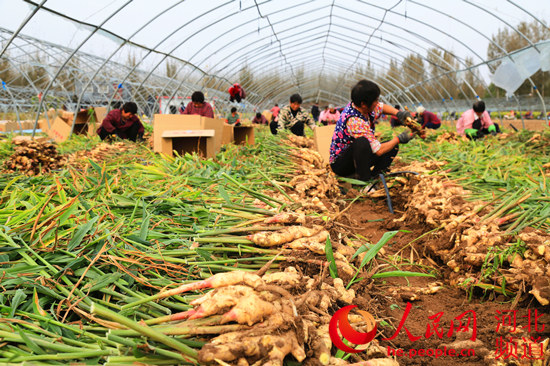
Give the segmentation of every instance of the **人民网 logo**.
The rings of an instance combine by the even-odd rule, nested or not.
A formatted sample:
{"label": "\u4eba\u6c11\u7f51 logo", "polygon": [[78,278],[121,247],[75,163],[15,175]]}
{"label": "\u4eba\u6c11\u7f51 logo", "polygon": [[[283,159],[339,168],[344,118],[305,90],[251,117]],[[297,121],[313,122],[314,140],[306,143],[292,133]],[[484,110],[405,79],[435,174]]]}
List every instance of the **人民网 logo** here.
{"label": "\u4eba\u6c11\u7f51 logo", "polygon": [[358,307],[355,305],[348,305],[338,310],[333,316],[329,324],[329,333],[333,344],[340,350],[351,353],[358,353],[364,350],[357,350],[346,345],[342,340],[338,332],[339,331],[343,338],[355,345],[363,345],[372,341],[375,337],[377,329],[376,324],[372,315],[365,311],[357,310],[363,317],[368,325],[373,327],[368,333],[359,332],[353,329],[348,319],[348,314],[352,309]]}

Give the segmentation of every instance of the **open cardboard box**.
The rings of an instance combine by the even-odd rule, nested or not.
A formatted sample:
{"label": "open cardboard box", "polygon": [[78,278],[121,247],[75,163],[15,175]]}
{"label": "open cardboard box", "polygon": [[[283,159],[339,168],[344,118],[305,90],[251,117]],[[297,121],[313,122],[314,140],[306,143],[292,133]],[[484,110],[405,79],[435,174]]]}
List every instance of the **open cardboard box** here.
{"label": "open cardboard box", "polygon": [[252,126],[235,126],[237,127],[233,127],[233,129],[234,143],[238,145],[241,144],[246,144],[253,145],[255,141],[255,134],[254,127]]}
{"label": "open cardboard box", "polygon": [[[174,151],[182,154],[186,152],[195,152],[205,157],[209,158],[214,157],[216,153],[220,150],[222,143],[222,136],[224,132],[224,125],[223,120],[209,118],[196,115],[185,115],[155,114],[153,124],[154,131],[153,135],[154,143],[153,148],[155,152],[159,152],[167,155],[172,156]],[[213,136],[206,136],[199,130],[213,130]],[[175,131],[181,131],[179,134]]]}
{"label": "open cardboard box", "polygon": [[[73,132],[75,134],[82,134],[93,135],[96,130],[97,116],[95,108],[91,114],[86,110],[81,111],[76,114],[76,120],[74,113],[65,111],[61,115],[56,117],[47,133],[53,139],[57,142],[66,141],[70,135],[72,125],[74,120],[75,124]],[[106,109],[105,108],[103,118],[105,117],[106,113]]]}

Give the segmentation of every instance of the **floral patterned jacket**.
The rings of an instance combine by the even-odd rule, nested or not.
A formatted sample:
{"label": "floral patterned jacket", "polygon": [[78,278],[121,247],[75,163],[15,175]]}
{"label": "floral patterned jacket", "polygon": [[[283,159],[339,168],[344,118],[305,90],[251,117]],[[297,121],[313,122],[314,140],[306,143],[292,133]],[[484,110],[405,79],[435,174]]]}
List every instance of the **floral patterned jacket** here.
{"label": "floral patterned jacket", "polygon": [[382,115],[383,103],[378,103],[374,111],[367,117],[363,116],[354,106],[353,103],[349,103],[341,113],[340,118],[336,124],[334,133],[330,149],[330,154],[329,161],[331,164],[346,150],[352,145],[356,138],[363,137],[367,138],[371,146],[373,152],[376,153],[380,148],[380,143],[375,136],[375,130],[374,121]]}

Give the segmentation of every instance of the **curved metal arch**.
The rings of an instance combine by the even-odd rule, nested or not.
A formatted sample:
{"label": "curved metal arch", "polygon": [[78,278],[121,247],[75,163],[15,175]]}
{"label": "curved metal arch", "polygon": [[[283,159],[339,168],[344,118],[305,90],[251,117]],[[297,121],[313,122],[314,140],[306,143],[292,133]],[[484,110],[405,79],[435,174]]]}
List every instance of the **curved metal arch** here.
{"label": "curved metal arch", "polygon": [[[18,74],[22,76],[29,84],[37,95],[39,92],[39,90],[34,83],[28,76],[20,67],[17,63],[10,59],[6,60],[17,70]],[[55,58],[57,56],[51,55],[44,47],[38,47],[42,45],[31,41],[25,37],[19,37],[17,38],[24,41],[26,46],[38,48],[50,57]],[[29,57],[33,57],[20,45],[12,42],[12,48],[20,50],[23,55]],[[22,131],[22,127],[20,121],[19,110],[20,108],[18,104],[14,99],[13,101],[13,105],[16,106],[16,112],[17,120]],[[48,74],[51,79],[54,79],[53,74],[51,74],[47,68],[44,68]],[[46,120],[49,128],[50,127],[49,118],[46,112]],[[61,84],[61,89],[65,91],[67,95],[69,94],[65,87]],[[13,94],[10,89],[8,92],[10,97],[15,98]],[[50,45],[48,49],[52,48]],[[8,32],[6,29],[4,32]],[[39,111],[36,112],[39,114]]]}
{"label": "curved metal arch", "polygon": [[[443,48],[437,43],[430,40],[415,32],[405,28],[401,26],[396,25],[390,22],[385,23],[389,25],[401,30],[404,30],[411,34],[415,35],[418,39],[424,40],[427,44],[431,44],[438,48]],[[452,39],[465,46],[466,48],[472,50],[465,43],[455,37],[449,35],[445,32],[438,30],[439,32],[444,34],[448,36]],[[374,19],[374,18],[364,14],[358,14],[361,16],[365,17],[369,19]],[[468,83],[468,86],[475,95],[475,90]],[[462,60],[453,55],[458,62]],[[421,24],[426,25],[425,23],[418,21]],[[400,16],[402,15],[398,13],[394,13]],[[434,28],[433,25],[429,27]],[[448,63],[442,59],[446,64]],[[349,9],[343,8],[345,9],[349,11]],[[413,21],[417,21],[415,18]],[[387,33],[386,31],[382,33]],[[378,6],[372,5],[376,7]],[[462,92],[465,94],[467,93]]]}
{"label": "curved metal arch", "polygon": [[[171,52],[173,52],[183,45],[183,44],[194,36],[203,31],[204,29],[199,30],[201,31],[196,32],[190,36],[185,39],[175,47],[173,48]],[[189,60],[192,60],[201,50],[205,48],[205,46],[202,47],[202,48],[189,58]],[[226,19],[236,14],[230,14],[220,19]],[[313,1],[309,0],[305,2],[300,4],[297,4],[297,6],[305,4],[306,4]],[[177,76],[181,70],[183,66],[176,71],[175,76]],[[189,75],[191,73],[188,73],[188,74],[182,77],[182,79],[186,79]],[[160,61],[155,67],[153,70],[161,64],[163,60]],[[206,76],[210,77],[210,75],[208,74],[203,74],[203,78]],[[239,28],[242,26],[247,26],[244,24],[234,28]],[[227,79],[221,78],[225,80],[226,80],[229,85],[230,83]],[[233,29],[229,31],[231,32],[237,29]],[[258,4],[255,2],[256,3],[255,7],[257,8]],[[251,8],[253,7],[251,7],[244,9],[246,10]],[[266,28],[267,28],[267,26],[266,26],[261,29]],[[170,99],[174,98],[172,96]],[[272,27],[271,22],[270,25]]]}
{"label": "curved metal arch", "polygon": [[[375,65],[381,66],[382,65],[383,65],[382,61],[380,64],[375,63]],[[371,55],[371,59],[377,59],[379,58],[373,57]],[[333,34],[333,37],[337,38],[339,37],[335,37]],[[342,38],[342,40],[346,40],[343,38]],[[348,35],[348,39],[350,38]],[[343,36],[344,38],[344,35],[342,35]],[[415,70],[418,71],[420,70]],[[338,51],[339,53],[339,50]]]}
{"label": "curved metal arch", "polygon": [[[323,32],[319,32],[319,34],[325,33]],[[348,36],[347,35],[348,39],[352,37]],[[346,35],[342,35],[343,37]],[[341,39],[344,40],[344,38]],[[311,40],[312,39],[308,40],[311,41]],[[376,59],[375,56],[374,58]],[[389,54],[388,56],[390,56]],[[381,63],[380,65],[382,65]],[[334,35],[333,36],[334,38]],[[310,45],[311,47],[311,44]]]}
{"label": "curved metal arch", "polygon": [[[32,138],[35,134],[38,121],[39,115],[43,105],[43,101],[47,95],[50,89],[53,84],[55,78],[59,76],[61,72],[71,59],[78,51],[96,32],[100,30],[103,25],[113,17],[120,11],[125,7],[130,4],[133,0],[128,0],[120,7],[103,21],[99,26],[96,26],[94,31],[90,32],[90,34],[77,46],[59,69],[54,77],[45,89],[43,93],[43,98],[39,101],[38,113],[36,117],[34,127],[33,126]],[[74,131],[75,124],[73,123],[71,127],[71,136]]]}
{"label": "curved metal arch", "polygon": [[[179,85],[175,88],[172,94],[169,98],[169,101],[173,99],[176,94],[186,78],[186,76],[185,76],[181,78],[182,80]],[[175,79],[183,67],[184,66],[180,66],[180,68],[176,71],[173,79]],[[191,59],[203,49],[206,47],[204,46],[192,56],[189,58]],[[218,78],[219,81],[225,81],[229,83],[228,79],[222,78]],[[203,78],[207,76],[209,77],[211,75],[207,74],[209,75],[203,75],[203,77],[198,81],[200,82]],[[164,89],[160,92],[164,92],[164,91],[168,85],[169,84],[166,84]],[[242,26],[247,26],[244,24],[235,28],[238,28]],[[190,75],[190,71],[187,75],[188,76]],[[214,87],[217,88],[216,84]]]}
{"label": "curved metal arch", "polygon": [[[97,69],[96,67],[96,72],[92,75],[86,84],[82,89],[77,101],[76,110],[79,110],[81,104],[82,98],[86,91],[89,86],[102,69],[129,41],[131,39],[146,28],[149,25],[157,19],[183,2],[185,0],[180,0],[171,6],[170,6],[149,19],[145,24],[141,26],[118,46],[104,61]],[[73,126],[76,121],[77,115],[75,114],[73,121]],[[108,105],[110,106],[110,102]]]}
{"label": "curved metal arch", "polygon": [[[292,88],[292,84],[291,87],[282,90],[277,94],[274,96],[282,95],[280,94],[287,93],[288,96],[288,94]],[[399,85],[399,82],[395,80],[395,81],[386,82],[386,84],[392,84],[396,87],[400,86]],[[386,91],[387,89],[385,85],[385,84],[378,83],[381,90]],[[373,75],[374,77],[370,79],[374,79],[375,80],[380,78],[375,75]],[[413,100],[410,98],[408,98],[410,103],[413,104],[414,104]],[[334,94],[337,95],[343,95],[341,94]],[[312,82],[313,82],[313,80],[309,81]],[[306,56],[303,57],[307,57],[307,54]]]}
{"label": "curved metal arch", "polygon": [[[461,62],[460,58],[457,57],[457,59],[456,57],[457,61]],[[349,11],[350,10],[346,8],[342,8],[344,9]],[[404,29],[401,27],[395,26],[398,28]],[[434,44],[434,46],[439,46],[438,44]],[[457,87],[461,88],[460,87],[460,86],[457,85]],[[463,91],[462,91],[463,93],[465,92]],[[428,39],[427,41],[429,41]],[[442,61],[444,61],[443,59]],[[475,91],[474,92],[475,94]]]}
{"label": "curved metal arch", "polygon": [[[438,47],[441,46],[428,40],[425,41],[430,42],[435,46]],[[393,25],[396,27],[401,29],[405,29],[404,28],[397,26]],[[457,61],[461,62],[460,58],[457,58]],[[350,19],[346,19],[341,17],[340,18],[344,20],[348,20]],[[443,59],[442,59],[440,60],[446,63],[447,62]],[[460,86],[459,86],[455,84],[457,87],[457,88],[461,89]],[[396,36],[399,38],[403,39],[403,37]],[[476,92],[472,90],[474,89],[470,87],[473,92],[475,93]],[[343,9],[348,10],[350,9],[343,8]],[[466,94],[463,90],[462,93]],[[422,58],[425,59],[425,57]],[[337,15],[336,17],[338,17]]]}
{"label": "curved metal arch", "polygon": [[[454,20],[465,26],[471,30],[475,32],[487,40],[496,47],[500,49],[506,57],[507,57],[514,63],[516,62],[510,57],[508,52],[490,38],[473,27],[468,24],[461,21],[456,18],[431,7],[426,6],[418,3],[413,0],[410,1],[418,5],[423,6],[429,9]],[[485,11],[492,16],[503,22],[503,23],[507,25],[511,28],[517,31],[518,30],[511,26],[501,18],[496,16],[492,13]],[[542,100],[544,112],[546,113],[546,111],[543,98],[540,95],[537,89],[537,92]],[[520,110],[521,110],[520,103],[519,105],[519,100],[514,94],[514,98],[516,101]],[[465,2],[475,7],[475,5],[466,0],[462,0]],[[487,62],[484,62],[491,70],[492,66]],[[534,85],[531,78],[529,78],[531,85]],[[487,87],[486,90],[490,91]]]}
{"label": "curved metal arch", "polygon": [[43,6],[47,1],[48,0],[42,0],[42,2],[38,5],[33,3],[31,4],[35,5],[35,9],[30,13],[20,25],[16,31],[15,31],[10,39],[3,48],[0,52],[0,56],[1,58],[9,46],[13,41],[19,34],[21,31],[26,25]]}
{"label": "curved metal arch", "polygon": [[[457,57],[456,56],[457,61],[461,62],[461,59]],[[461,88],[460,87],[460,86],[457,85],[457,87]],[[474,88],[469,87],[472,89]],[[463,91],[462,91],[463,93],[465,92]],[[473,91],[474,93],[476,92],[474,91]],[[321,7],[320,9],[322,9]]]}
{"label": "curved metal arch", "polygon": [[[140,59],[132,69],[126,75],[123,79],[121,83],[124,83],[128,78],[137,68],[150,54],[154,53],[164,55],[160,61],[155,65],[145,77],[142,82],[138,87],[139,90],[143,85],[160,65],[169,57],[172,57],[185,64],[193,67],[193,69],[201,71],[204,74],[208,74],[197,66],[191,63],[175,57],[171,56],[171,52],[174,52],[179,46],[171,50],[169,53],[157,51],[156,48],[165,42],[185,27],[190,24],[204,16],[205,16],[209,13],[205,13],[199,17],[195,18],[179,27],[174,30],[154,46],[152,48],[148,48],[149,52]],[[216,7],[212,11],[221,8],[231,3],[231,0],[225,3]],[[109,103],[109,105],[116,94],[116,90],[112,95]],[[170,83],[174,78],[171,78]]]}

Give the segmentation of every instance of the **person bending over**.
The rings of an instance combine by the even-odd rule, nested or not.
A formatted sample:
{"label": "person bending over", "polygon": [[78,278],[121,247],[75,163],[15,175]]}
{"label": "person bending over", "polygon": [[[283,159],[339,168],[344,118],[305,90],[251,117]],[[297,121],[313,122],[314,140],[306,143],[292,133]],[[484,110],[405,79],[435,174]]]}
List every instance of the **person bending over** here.
{"label": "person bending over", "polygon": [[142,140],[144,132],[144,127],[137,115],[137,105],[133,102],[127,102],[119,109],[115,109],[110,111],[103,120],[97,132],[102,141],[111,136],[115,135],[122,139],[128,139],[135,142],[138,139]]}
{"label": "person bending over", "polygon": [[240,117],[238,113],[237,114],[237,109],[236,107],[232,107],[230,111],[230,114],[227,116],[226,121],[229,125],[239,126],[241,125],[240,121]]}
{"label": "person bending over", "polygon": [[457,133],[460,135],[464,135],[473,140],[481,138],[489,134],[496,135],[500,130],[498,124],[493,123],[488,112],[484,109],[486,109],[484,101],[477,101],[473,104],[473,108],[464,112],[457,122]]}
{"label": "person bending over", "polygon": [[437,129],[441,127],[441,121],[437,116],[437,115],[431,112],[426,110],[423,106],[419,106],[417,109],[417,113],[416,118],[417,118],[417,122],[422,125],[423,128],[433,129]]}
{"label": "person bending over", "polygon": [[278,115],[278,129],[289,129],[294,134],[298,136],[304,136],[304,128],[306,124],[313,130],[316,127],[315,122],[309,113],[300,107],[302,103],[302,97],[298,94],[293,94],[290,98],[290,104],[281,109]]}
{"label": "person bending over", "polygon": [[207,102],[205,102],[205,97],[203,93],[199,91],[195,91],[191,97],[191,103],[188,104],[182,114],[187,115],[200,115],[205,117],[214,118],[214,114],[212,106]]}
{"label": "person bending over", "polygon": [[341,176],[351,176],[356,175],[360,180],[367,181],[375,177],[387,170],[391,164],[398,151],[398,145],[408,143],[412,138],[410,131],[404,132],[388,141],[381,143],[375,136],[375,126],[374,121],[383,113],[387,115],[395,115],[402,124],[410,116],[410,112],[400,111],[389,105],[379,102],[380,88],[373,81],[361,80],[351,90],[351,102],[344,108],[336,125],[331,144],[329,162],[334,173]]}

